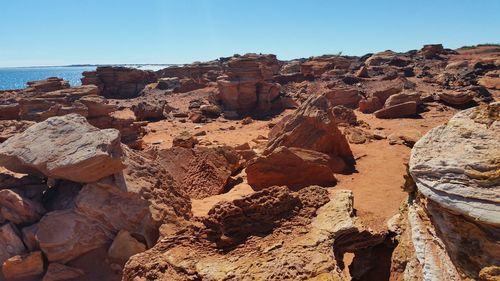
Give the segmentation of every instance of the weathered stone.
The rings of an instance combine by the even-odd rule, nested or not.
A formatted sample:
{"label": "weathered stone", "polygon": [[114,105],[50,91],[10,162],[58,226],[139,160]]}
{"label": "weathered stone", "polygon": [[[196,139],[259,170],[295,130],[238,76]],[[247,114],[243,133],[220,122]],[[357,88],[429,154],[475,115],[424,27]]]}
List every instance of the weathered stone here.
{"label": "weathered stone", "polygon": [[130,257],[138,253],[146,251],[146,246],[142,243],[138,241],[133,237],[132,237],[128,231],[124,230],[120,230],[114,239],[108,251],[109,257],[123,263],[127,261]]}
{"label": "weathered stone", "polygon": [[186,131],[181,132],[178,136],[176,136],[173,140],[173,146],[176,147],[193,148],[198,142],[198,140],[190,133]]}
{"label": "weathered stone", "polygon": [[417,112],[417,103],[414,101],[410,101],[408,102],[402,103],[387,107],[385,107],[373,113],[378,118],[396,118],[409,117],[414,116]]}
{"label": "weathered stone", "polygon": [[280,147],[269,154],[255,159],[248,164],[246,170],[248,182],[254,189],[258,190],[275,185],[285,185],[291,189],[296,190],[310,185],[333,186],[336,182],[333,172],[341,172],[344,168],[344,162],[340,159],[333,159],[327,155],[319,152],[297,148]]}
{"label": "weathered stone", "polygon": [[332,106],[342,105],[351,108],[356,108],[359,102],[362,98],[360,91],[354,88],[344,88],[338,87],[329,90],[323,94],[329,101]]}
{"label": "weathered stone", "polygon": [[39,241],[40,248],[45,254],[50,262],[56,261],[65,263],[89,251],[105,245],[113,238],[111,231],[99,223],[80,214],[72,210],[66,210],[62,211],[55,211],[47,213],[40,221],[38,225],[38,230],[36,235]]}
{"label": "weathered stone", "polygon": [[82,85],[97,85],[102,95],[107,98],[130,98],[138,96],[140,92],[144,89],[146,85],[155,81],[156,77],[155,73],[150,71],[145,71],[137,69],[122,67],[115,67],[108,66],[104,67],[97,67],[96,71],[83,72]]}
{"label": "weathered stone", "polygon": [[17,193],[9,189],[0,190],[0,216],[9,221],[16,224],[29,224],[38,221],[45,212],[43,206],[39,203],[23,197]]}
{"label": "weathered stone", "polygon": [[426,196],[446,208],[480,221],[492,224],[500,224],[500,208],[497,201],[500,183],[499,171],[500,167],[498,161],[500,157],[498,146],[500,142],[500,103],[496,103],[463,111],[454,116],[448,123],[432,130],[415,144],[410,161],[410,171],[420,191]]}
{"label": "weathered stone", "polygon": [[439,98],[439,100],[445,103],[450,105],[454,105],[458,106],[467,104],[473,101],[474,96],[469,92],[442,92],[438,94]]}
{"label": "weathered stone", "polygon": [[200,199],[210,196],[224,193],[226,185],[230,177],[239,167],[239,157],[235,151],[227,147],[218,147],[214,148],[198,147],[194,149],[179,147],[174,147],[167,150],[160,150],[157,157],[162,167],[171,175],[178,188],[183,192],[189,195],[190,198]]}
{"label": "weathered stone", "polygon": [[44,263],[42,254],[39,250],[38,252],[34,252],[24,255],[18,255],[10,258],[3,263],[2,268],[2,272],[4,277],[8,280],[16,280],[30,278],[36,279],[37,277],[41,277],[44,271]]}
{"label": "weathered stone", "polygon": [[269,154],[274,150],[281,146],[302,148],[316,151],[324,153],[335,159],[341,158],[345,162],[347,166],[354,165],[354,159],[345,136],[339,130],[327,98],[320,96],[312,96],[301,105],[293,114],[286,116],[277,124],[271,130],[268,143],[265,154]]}
{"label": "weathered stone", "polygon": [[19,255],[25,253],[26,249],[22,241],[16,232],[15,228],[16,227],[8,223],[0,226],[0,265],[6,260],[16,255]]}
{"label": "weathered stone", "polygon": [[28,86],[26,90],[28,92],[32,92],[41,93],[59,90],[61,89],[65,89],[70,87],[69,82],[60,78],[54,77],[50,77],[45,80],[41,80],[33,81],[28,82],[27,85]]}
{"label": "weathered stone", "polygon": [[120,136],[118,131],[114,129],[100,130],[88,124],[84,117],[74,114],[50,118],[46,121],[35,124],[23,132],[10,138],[0,145],[0,164],[13,171],[17,172],[69,180],[79,182],[93,182],[123,169],[121,158]]}

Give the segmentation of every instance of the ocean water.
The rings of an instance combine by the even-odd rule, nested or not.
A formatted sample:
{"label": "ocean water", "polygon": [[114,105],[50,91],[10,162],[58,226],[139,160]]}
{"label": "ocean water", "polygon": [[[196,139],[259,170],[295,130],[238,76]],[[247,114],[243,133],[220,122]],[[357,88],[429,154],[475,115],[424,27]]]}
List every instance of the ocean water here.
{"label": "ocean water", "polygon": [[76,86],[81,84],[80,78],[82,77],[82,72],[95,70],[96,67],[92,66],[77,66],[73,67],[26,67],[4,68],[0,68],[0,90],[9,90],[25,88],[28,81],[39,80],[45,79],[49,77],[58,77],[69,81],[70,85]]}

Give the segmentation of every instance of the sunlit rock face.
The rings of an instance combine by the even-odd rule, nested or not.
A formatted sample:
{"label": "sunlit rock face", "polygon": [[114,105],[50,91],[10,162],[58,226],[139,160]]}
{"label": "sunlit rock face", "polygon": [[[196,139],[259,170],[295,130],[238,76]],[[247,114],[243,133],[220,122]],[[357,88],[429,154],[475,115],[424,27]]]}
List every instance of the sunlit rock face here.
{"label": "sunlit rock face", "polygon": [[478,278],[481,269],[498,264],[500,233],[497,229],[500,225],[500,206],[499,202],[500,184],[500,103],[493,103],[466,110],[458,113],[447,123],[432,130],[414,145],[409,166],[409,170],[415,182],[419,195],[408,209],[408,221],[410,226],[412,241],[424,280],[435,278],[442,280],[454,280],[460,276]]}

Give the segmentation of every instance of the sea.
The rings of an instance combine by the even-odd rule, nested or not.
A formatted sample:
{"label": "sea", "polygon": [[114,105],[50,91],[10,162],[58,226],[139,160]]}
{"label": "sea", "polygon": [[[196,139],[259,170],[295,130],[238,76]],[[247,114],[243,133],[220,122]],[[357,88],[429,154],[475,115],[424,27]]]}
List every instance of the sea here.
{"label": "sea", "polygon": [[[41,80],[51,77],[58,77],[69,81],[70,85],[75,86],[81,85],[81,79],[83,71],[91,71],[95,70],[97,66],[51,66],[49,67],[16,67],[0,68],[0,90],[12,90],[25,88],[28,81]],[[123,66],[132,67],[147,70],[158,70],[171,65],[120,65]]]}

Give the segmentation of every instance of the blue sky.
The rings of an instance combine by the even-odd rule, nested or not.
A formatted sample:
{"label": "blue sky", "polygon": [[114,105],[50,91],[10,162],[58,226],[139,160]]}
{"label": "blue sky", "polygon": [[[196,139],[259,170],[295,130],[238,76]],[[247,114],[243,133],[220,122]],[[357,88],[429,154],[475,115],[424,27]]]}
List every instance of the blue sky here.
{"label": "blue sky", "polygon": [[92,63],[186,63],[213,59],[238,53],[257,52],[277,54],[279,59],[287,59],[340,52],[344,54],[357,55],[389,49],[400,51],[416,49],[427,43],[441,43],[450,48],[481,43],[500,43],[500,0],[382,0],[378,1],[360,0],[329,1],[323,0],[176,0],[24,0],[1,0],[0,5],[0,66],[58,65]]}

